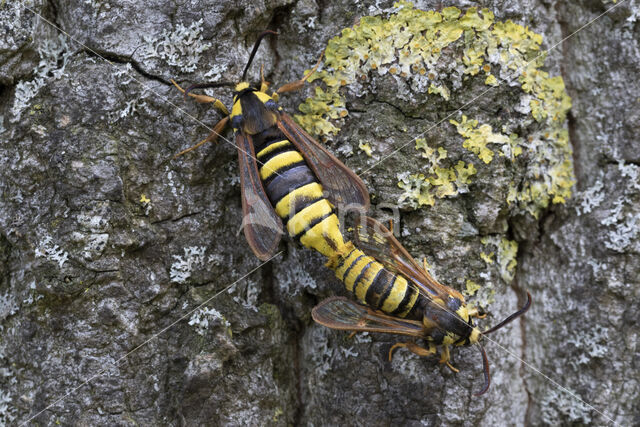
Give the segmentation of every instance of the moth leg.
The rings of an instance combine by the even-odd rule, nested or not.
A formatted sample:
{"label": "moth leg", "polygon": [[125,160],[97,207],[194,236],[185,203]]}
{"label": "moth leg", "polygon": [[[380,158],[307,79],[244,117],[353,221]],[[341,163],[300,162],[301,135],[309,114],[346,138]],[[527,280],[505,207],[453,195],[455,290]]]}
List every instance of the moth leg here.
{"label": "moth leg", "polygon": [[[205,95],[196,94],[189,92],[187,95],[194,98],[196,102],[201,103],[213,103],[215,108],[228,117],[229,113],[227,108],[219,99]],[[170,80],[173,84],[181,93],[185,94],[186,91],[180,86],[172,79]]]}
{"label": "moth leg", "polygon": [[226,116],[215,125],[211,133],[206,138],[199,142],[195,145],[184,150],[175,155],[174,155],[173,159],[175,159],[182,155],[195,149],[199,147],[208,142],[216,142],[222,131],[223,131],[229,120],[229,116]]}
{"label": "moth leg", "polygon": [[260,72],[261,80],[260,92],[266,92],[270,84],[270,83],[265,80],[264,75],[264,63],[263,65],[262,63]]}
{"label": "moth leg", "polygon": [[458,374],[459,370],[450,364],[449,359],[450,361],[450,356],[449,347],[445,345],[441,354],[441,358],[439,362],[445,364],[454,372]]}
{"label": "moth leg", "polygon": [[316,72],[320,65],[324,54],[324,50],[321,54],[319,59],[314,68],[301,79],[297,81],[291,82],[284,85],[277,89],[276,93],[280,94],[287,92],[296,91],[300,89],[304,84],[309,77]]}
{"label": "moth leg", "polygon": [[468,310],[468,313],[470,317],[474,317],[479,319],[483,319],[487,317],[487,313],[484,312],[481,308],[475,307],[473,308]]}
{"label": "moth leg", "polygon": [[390,348],[389,353],[389,361],[393,360],[392,359],[393,353],[395,349],[400,347],[404,347],[421,357],[425,357],[436,353],[435,345],[429,342],[429,349],[425,348],[418,345],[414,342],[401,342],[395,344]]}
{"label": "moth leg", "polygon": [[353,331],[353,332],[349,334],[348,338],[349,340],[354,338],[357,333],[357,331]]}

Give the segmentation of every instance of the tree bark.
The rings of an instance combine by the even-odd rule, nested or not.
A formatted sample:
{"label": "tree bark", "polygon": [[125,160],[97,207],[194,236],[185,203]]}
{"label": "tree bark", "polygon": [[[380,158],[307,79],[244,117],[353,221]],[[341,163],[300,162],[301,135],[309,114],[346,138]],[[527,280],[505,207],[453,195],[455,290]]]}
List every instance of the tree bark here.
{"label": "tree bark", "polygon": [[[637,0],[557,2],[532,0],[399,4],[364,0],[351,5],[309,0],[265,2],[155,2],[32,0],[0,3],[0,17],[6,29],[0,50],[0,424],[125,425],[479,425],[636,424],[640,423],[638,324],[640,251],[640,112],[640,4]],[[402,337],[364,333],[352,338],[312,323],[312,306],[330,295],[346,293],[320,255],[286,241],[275,259],[263,264],[251,252],[240,229],[242,213],[236,153],[232,133],[174,160],[173,155],[205,138],[222,115],[210,106],[186,100],[171,83],[238,82],[256,37],[266,27],[280,34],[264,41],[248,75],[257,82],[261,65],[273,89],[303,76],[326,48],[322,71],[301,92],[282,95],[278,103],[364,179],[372,195],[373,215],[382,220],[397,208],[398,238],[418,261],[426,257],[432,274],[490,313],[482,328],[496,324],[523,304],[526,289],[534,300],[526,316],[483,340],[490,359],[493,383],[486,396],[472,396],[482,387],[482,363],[476,348],[452,348],[453,373],[435,357],[421,358],[401,349],[388,361],[389,348]],[[402,75],[399,41],[417,22],[432,20],[442,30],[421,40],[417,50],[430,45],[431,65]],[[220,87],[209,92],[231,107],[232,88]],[[405,26],[390,24],[403,13],[409,14]],[[337,69],[336,65],[354,66],[352,75]],[[486,42],[477,58],[473,48]]]}

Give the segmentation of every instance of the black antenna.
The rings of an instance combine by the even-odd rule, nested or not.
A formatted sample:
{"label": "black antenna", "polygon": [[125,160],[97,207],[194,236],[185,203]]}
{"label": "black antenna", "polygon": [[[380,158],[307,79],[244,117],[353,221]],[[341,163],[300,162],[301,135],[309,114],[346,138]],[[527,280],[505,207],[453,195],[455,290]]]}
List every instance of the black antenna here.
{"label": "black antenna", "polygon": [[529,308],[532,302],[532,298],[529,292],[527,292],[527,301],[525,305],[520,309],[508,317],[497,325],[482,333],[484,335],[486,335],[496,331],[512,321],[518,317],[524,314]]}
{"label": "black antenna", "polygon": [[490,369],[488,359],[485,351],[483,347],[478,343],[482,355],[483,361],[484,384],[482,390],[478,393],[473,394],[476,396],[480,396],[484,394],[489,388],[491,380],[490,379]]}
{"label": "black antenna", "polygon": [[274,31],[270,30],[264,30],[258,37],[255,43],[252,51],[249,58],[242,75],[242,81],[245,81],[246,76],[249,66],[250,66],[255,55],[263,38],[268,35],[271,34],[278,35],[278,33]]}

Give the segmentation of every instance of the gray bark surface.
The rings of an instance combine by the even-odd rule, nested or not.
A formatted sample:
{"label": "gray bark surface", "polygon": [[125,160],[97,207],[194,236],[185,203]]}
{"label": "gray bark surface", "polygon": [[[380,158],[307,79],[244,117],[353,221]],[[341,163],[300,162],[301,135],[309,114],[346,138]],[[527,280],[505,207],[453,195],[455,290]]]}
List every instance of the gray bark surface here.
{"label": "gray bark surface", "polygon": [[[365,180],[375,204],[399,202],[398,174],[417,172],[418,153],[413,142],[369,171],[369,167],[428,128],[427,141],[447,148],[449,157],[475,163],[478,171],[467,191],[425,207],[402,206],[399,239],[419,261],[425,256],[440,282],[463,291],[469,278],[485,286],[468,301],[482,304],[490,314],[480,325],[491,326],[518,308],[527,289],[535,301],[526,316],[485,340],[494,382],[486,396],[473,397],[482,385],[482,364],[477,348],[452,348],[457,375],[438,363],[437,357],[422,358],[400,349],[389,362],[388,350],[400,337],[371,334],[354,337],[313,324],[311,310],[321,299],[345,292],[320,255],[288,242],[271,262],[263,264],[253,255],[240,230],[242,213],[236,153],[230,131],[224,139],[174,160],[171,156],[205,137],[221,116],[212,107],[184,100],[170,82],[238,81],[257,35],[265,28],[277,29],[279,36],[263,43],[249,76],[256,81],[261,63],[274,88],[300,77],[314,64],[329,40],[365,16],[386,13],[392,2],[361,1],[351,5],[313,0],[148,2],[27,0],[0,2],[0,17],[5,33],[0,39],[0,425],[22,423],[47,425],[495,425],[640,424],[640,350],[638,346],[640,291],[640,7],[638,0],[557,2],[543,0],[416,2],[417,10],[441,10],[443,6],[490,8],[497,21],[511,20],[544,36],[542,49],[550,49],[545,68],[551,76],[561,75],[573,105],[566,121],[576,182],[571,199],[539,209],[537,219],[507,205],[509,184],[526,180],[527,156],[512,164],[498,155],[489,168],[464,149],[448,115],[458,109],[483,123],[501,123],[527,137],[542,128],[517,113],[523,92],[514,85],[489,88],[471,78],[447,100],[435,95],[405,96],[390,75],[375,75],[360,88],[346,87],[346,116],[338,133],[326,140],[327,147]],[[487,241],[518,241],[515,274],[482,261]],[[293,115],[318,84],[314,82],[299,93],[281,96],[280,105]],[[231,89],[221,88],[212,91],[230,108]],[[360,141],[371,144],[372,158],[359,148]]]}

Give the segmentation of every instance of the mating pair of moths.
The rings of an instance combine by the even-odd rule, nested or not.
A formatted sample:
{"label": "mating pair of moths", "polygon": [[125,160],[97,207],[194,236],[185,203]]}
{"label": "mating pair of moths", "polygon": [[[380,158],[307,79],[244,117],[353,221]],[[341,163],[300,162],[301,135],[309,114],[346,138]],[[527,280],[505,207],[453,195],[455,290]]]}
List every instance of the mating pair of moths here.
{"label": "mating pair of moths", "polygon": [[284,232],[283,223],[290,238],[318,251],[328,258],[327,265],[359,302],[340,297],[327,298],[312,310],[312,317],[317,322],[332,329],[392,333],[425,340],[429,346],[425,348],[412,341],[394,344],[388,355],[397,347],[404,347],[421,356],[434,354],[438,345],[443,346],[440,362],[457,371],[449,362],[449,347],[478,344],[483,358],[485,383],[478,395],[485,393],[490,385],[489,366],[485,351],[479,343],[481,337],[496,330],[525,312],[531,303],[530,294],[525,306],[488,331],[482,332],[473,322],[473,318],[483,316],[479,309],[468,309],[463,296],[455,290],[439,283],[415,261],[386,228],[374,219],[362,215],[354,234],[354,243],[343,236],[334,207],[358,208],[366,212],[369,206],[369,195],[362,180],[297,125],[276,103],[278,94],[299,89],[314,70],[301,80],[284,85],[270,96],[263,77],[259,90],[252,87],[244,78],[262,39],[273,31],[265,31],[258,38],[243,73],[242,81],[236,85],[231,113],[217,98],[189,93],[194,88],[227,86],[228,82],[193,86],[185,91],[176,84],[181,91],[202,103],[211,103],[225,116],[203,142],[214,141],[229,123],[233,128],[238,150],[243,212],[243,228],[248,243],[258,258],[266,260],[272,257]]}

